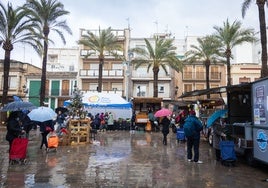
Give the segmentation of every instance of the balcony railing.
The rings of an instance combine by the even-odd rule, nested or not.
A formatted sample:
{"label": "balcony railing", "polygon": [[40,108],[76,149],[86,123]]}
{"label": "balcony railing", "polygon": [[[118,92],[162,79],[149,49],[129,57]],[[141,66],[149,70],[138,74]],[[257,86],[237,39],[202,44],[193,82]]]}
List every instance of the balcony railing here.
{"label": "balcony railing", "polygon": [[[123,77],[124,75],[124,71],[120,69],[108,69],[110,70],[104,69],[103,72],[103,77]],[[95,69],[80,69],[79,74],[82,77],[98,77],[99,73],[99,70]]]}
{"label": "balcony railing", "polygon": [[[206,77],[205,72],[184,72],[183,75],[183,80],[194,80],[205,81],[206,79]],[[219,81],[221,78],[221,73],[215,72],[210,72],[209,79],[212,80]]]}

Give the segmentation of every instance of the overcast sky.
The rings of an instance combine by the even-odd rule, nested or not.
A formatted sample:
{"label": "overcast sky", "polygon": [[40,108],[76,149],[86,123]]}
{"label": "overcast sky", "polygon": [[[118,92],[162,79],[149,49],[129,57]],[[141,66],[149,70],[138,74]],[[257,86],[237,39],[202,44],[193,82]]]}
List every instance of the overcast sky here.
{"label": "overcast sky", "polygon": [[[241,7],[243,0],[204,0],[200,1],[196,0],[60,0],[70,13],[66,18],[68,24],[72,30],[73,36],[66,34],[65,37],[67,41],[66,47],[75,46],[79,36],[79,28],[89,29],[106,28],[111,27],[115,29],[123,29],[130,26],[131,30],[131,37],[139,37],[143,38],[148,37],[157,32],[160,33],[167,32],[172,34],[178,39],[183,39],[186,35],[191,36],[202,36],[214,33],[213,26],[222,26],[224,21],[228,18],[230,22],[237,20],[241,21],[244,27],[251,27],[258,31],[259,26],[257,5],[254,2],[247,11],[245,18],[242,18]],[[11,54],[12,58],[30,63],[37,60],[32,55],[31,48],[20,45],[15,47]],[[21,0],[9,0],[14,7],[21,4],[25,1]],[[65,47],[57,38],[53,38],[57,45],[49,47]],[[4,57],[2,48],[0,50],[0,60]],[[8,0],[1,0],[6,4]]]}

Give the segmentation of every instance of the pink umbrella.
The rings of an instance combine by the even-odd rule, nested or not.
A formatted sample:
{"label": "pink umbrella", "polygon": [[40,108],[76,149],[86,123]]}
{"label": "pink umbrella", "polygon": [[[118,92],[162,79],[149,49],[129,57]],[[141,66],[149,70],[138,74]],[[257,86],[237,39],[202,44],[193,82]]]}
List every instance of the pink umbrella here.
{"label": "pink umbrella", "polygon": [[157,111],[154,115],[156,117],[162,117],[171,115],[172,113],[169,109],[163,108],[162,109]]}

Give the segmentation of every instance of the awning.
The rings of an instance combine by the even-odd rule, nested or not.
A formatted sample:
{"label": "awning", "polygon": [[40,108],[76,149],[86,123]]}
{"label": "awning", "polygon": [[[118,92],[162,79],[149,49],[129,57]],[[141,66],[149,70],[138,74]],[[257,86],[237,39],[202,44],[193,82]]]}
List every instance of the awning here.
{"label": "awning", "polygon": [[196,90],[188,92],[185,93],[180,96],[179,98],[183,98],[188,97],[198,96],[212,94],[223,93],[227,91],[227,87],[225,86],[221,86],[223,87],[212,88],[210,89]]}

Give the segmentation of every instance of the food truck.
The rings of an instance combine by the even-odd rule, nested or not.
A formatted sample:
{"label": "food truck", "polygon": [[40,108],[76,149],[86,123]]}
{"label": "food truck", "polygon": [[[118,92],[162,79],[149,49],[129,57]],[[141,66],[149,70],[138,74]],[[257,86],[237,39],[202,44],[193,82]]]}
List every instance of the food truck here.
{"label": "food truck", "polygon": [[137,126],[144,129],[149,120],[148,117],[148,110],[150,109],[154,112],[155,112],[160,109],[161,109],[162,103],[162,98],[146,97],[136,97],[138,98],[133,98],[132,103],[133,101],[133,110],[134,110],[136,114],[136,118],[135,122]]}
{"label": "food truck", "polygon": [[[201,95],[214,94],[218,93],[219,94],[225,93],[227,96],[227,131],[230,135],[230,137],[235,143],[235,151],[245,156],[248,164],[253,165],[257,161],[263,162],[268,164],[268,78],[266,78],[250,83],[245,83],[237,85],[215,88],[200,92]],[[192,93],[197,93],[196,91]]]}
{"label": "food truck", "polygon": [[266,77],[266,79],[258,81],[252,84],[252,100],[253,106],[252,104],[253,116],[253,154],[254,158],[255,158],[266,163],[268,163],[268,80]]}

